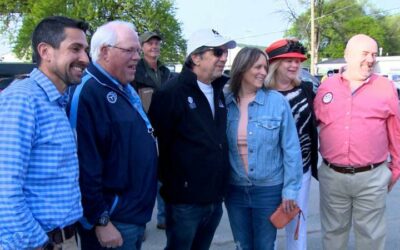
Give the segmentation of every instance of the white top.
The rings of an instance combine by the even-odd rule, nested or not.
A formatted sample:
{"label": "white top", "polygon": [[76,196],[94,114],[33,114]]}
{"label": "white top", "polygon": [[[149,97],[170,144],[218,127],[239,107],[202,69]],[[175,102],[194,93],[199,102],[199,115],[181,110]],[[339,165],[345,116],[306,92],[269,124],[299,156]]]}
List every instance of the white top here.
{"label": "white top", "polygon": [[207,99],[209,103],[213,116],[214,118],[215,113],[214,98],[214,93],[213,88],[211,84],[207,84],[203,83],[198,80],[197,82],[200,89],[203,93]]}

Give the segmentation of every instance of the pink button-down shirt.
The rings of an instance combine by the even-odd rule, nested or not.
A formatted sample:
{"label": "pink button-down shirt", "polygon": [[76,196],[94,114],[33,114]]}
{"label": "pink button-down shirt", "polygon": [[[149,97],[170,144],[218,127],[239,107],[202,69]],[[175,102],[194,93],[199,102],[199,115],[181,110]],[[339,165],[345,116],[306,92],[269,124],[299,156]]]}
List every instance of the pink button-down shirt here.
{"label": "pink button-down shirt", "polygon": [[374,74],[360,87],[352,93],[348,81],[338,74],[327,79],[319,88],[314,103],[316,116],[320,124],[320,151],[323,158],[334,164],[357,167],[380,162],[387,160],[389,152],[392,160],[389,166],[392,172],[392,181],[396,181],[400,175],[400,119],[399,102],[396,90],[393,85],[388,79]]}

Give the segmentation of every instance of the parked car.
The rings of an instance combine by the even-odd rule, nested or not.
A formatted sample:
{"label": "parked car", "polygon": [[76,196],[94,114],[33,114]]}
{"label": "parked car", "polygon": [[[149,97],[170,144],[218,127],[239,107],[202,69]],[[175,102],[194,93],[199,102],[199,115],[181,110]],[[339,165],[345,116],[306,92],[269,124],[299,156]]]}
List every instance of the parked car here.
{"label": "parked car", "polygon": [[16,79],[23,78],[25,78],[33,69],[33,68],[37,66],[33,63],[9,63],[1,62],[0,65],[0,91],[4,89]]}
{"label": "parked car", "polygon": [[393,74],[388,78],[392,80],[394,84],[397,89],[397,92],[400,100],[400,74]]}
{"label": "parked car", "polygon": [[319,79],[314,76],[308,71],[305,69],[301,69],[300,73],[300,77],[302,81],[306,82],[310,82],[313,86],[313,90],[315,94],[317,90],[320,84],[320,83]]}

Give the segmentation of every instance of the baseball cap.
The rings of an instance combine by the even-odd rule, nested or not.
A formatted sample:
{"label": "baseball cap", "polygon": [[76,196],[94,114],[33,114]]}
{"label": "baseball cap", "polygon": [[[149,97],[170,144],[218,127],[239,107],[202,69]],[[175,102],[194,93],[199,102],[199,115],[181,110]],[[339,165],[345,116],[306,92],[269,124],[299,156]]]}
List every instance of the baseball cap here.
{"label": "baseball cap", "polygon": [[147,31],[145,32],[139,36],[140,42],[142,44],[148,41],[152,38],[156,38],[160,40],[162,40],[162,38],[158,33],[154,32]]}
{"label": "baseball cap", "polygon": [[305,47],[298,41],[289,39],[281,39],[279,40],[274,42],[265,49],[265,52],[268,54],[269,58],[269,62],[271,62],[277,59],[284,58],[297,58],[303,61],[307,60],[306,52],[307,52]]}
{"label": "baseball cap", "polygon": [[216,30],[212,29],[200,29],[202,30],[198,30],[192,34],[188,40],[187,47],[187,56],[188,56],[201,47],[218,47],[224,45],[228,48],[226,49],[232,49],[236,47],[236,43],[235,41],[228,38],[226,38],[220,35]]}

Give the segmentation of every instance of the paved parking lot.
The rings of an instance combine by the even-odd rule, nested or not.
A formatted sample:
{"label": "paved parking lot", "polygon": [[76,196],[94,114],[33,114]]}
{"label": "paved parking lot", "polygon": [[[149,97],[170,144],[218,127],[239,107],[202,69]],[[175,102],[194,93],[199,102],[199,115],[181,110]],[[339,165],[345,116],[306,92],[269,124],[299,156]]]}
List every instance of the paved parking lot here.
{"label": "paved parking lot", "polygon": [[[400,248],[400,183],[398,183],[389,195],[387,202],[387,214],[388,229],[386,249],[384,250],[399,250]],[[308,217],[309,222],[308,233],[308,250],[317,250],[322,249],[321,244],[321,238],[319,214],[319,195],[318,182],[313,179],[311,184],[309,206],[310,209]],[[215,235],[211,248],[213,250],[230,250],[235,249],[226,211],[224,211],[223,217]],[[156,224],[155,217],[156,211],[154,211],[152,220],[147,227],[147,238],[142,247],[143,250],[154,250],[163,249],[166,241],[165,232],[156,228]],[[278,233],[278,250],[285,249],[284,236],[284,230],[280,230]],[[354,249],[354,238],[351,234],[350,243],[350,249]]]}

